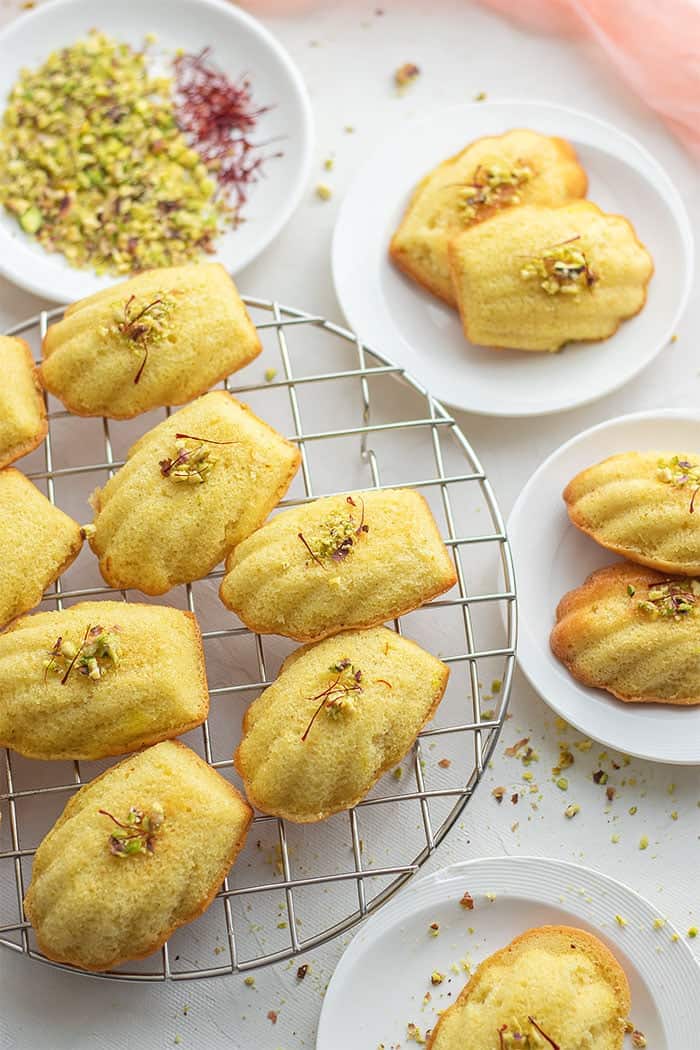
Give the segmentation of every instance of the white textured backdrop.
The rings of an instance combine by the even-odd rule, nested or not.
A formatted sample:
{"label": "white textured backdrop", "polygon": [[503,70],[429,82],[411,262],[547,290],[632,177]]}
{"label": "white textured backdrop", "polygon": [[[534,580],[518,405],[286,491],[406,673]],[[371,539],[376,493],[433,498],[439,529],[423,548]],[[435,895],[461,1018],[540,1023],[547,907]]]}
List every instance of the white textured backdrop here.
{"label": "white textured backdrop", "polygon": [[[407,4],[326,4],[298,18],[266,20],[299,64],[311,92],[318,132],[315,172],[304,201],[282,236],[238,279],[241,290],[340,318],[331,282],[329,252],[332,227],[345,188],[372,147],[409,116],[486,91],[491,98],[514,96],[549,99],[593,112],[637,136],[667,168],[683,195],[697,230],[700,204],[697,170],[667,133],[594,58],[557,39],[529,35],[459,0]],[[599,761],[600,748],[575,749],[566,797],[552,782],[550,770],[559,755],[558,739],[582,743],[579,734],[560,732],[550,711],[518,676],[508,722],[492,766],[461,821],[425,870],[475,856],[523,853],[561,857],[590,865],[621,879],[654,901],[684,931],[700,921],[697,876],[700,829],[700,777],[695,769],[657,766],[634,760],[616,772],[612,754]],[[323,992],[344,945],[339,941],[301,960],[311,964],[306,980],[296,981],[296,962],[259,972],[252,990],[239,976],[165,987],[144,987],[83,979],[0,951],[0,1047],[61,1050],[174,1046],[212,1050],[291,1050],[313,1046]],[[674,344],[663,351],[653,366],[621,392],[577,411],[533,422],[459,417],[494,483],[504,514],[509,510],[523,482],[545,455],[568,437],[598,421],[633,410],[658,406],[696,406],[700,389],[700,361],[694,334],[700,325],[700,295],[696,293]],[[43,303],[0,281],[0,330],[35,312]],[[540,790],[523,795],[523,765],[503,754],[505,746],[528,734],[541,759],[529,767]],[[397,97],[391,81],[392,71],[406,60],[418,63],[423,75],[401,98]],[[590,775],[602,763],[618,793],[610,806]],[[494,802],[490,789],[501,784],[521,795],[518,804]],[[0,23],[16,15],[23,6],[14,0],[0,0]],[[312,192],[316,180],[331,183],[334,197],[324,203]],[[575,821],[565,820],[562,809],[570,796],[582,807]],[[336,165],[330,174],[322,170],[323,160],[333,153]],[[649,838],[648,850],[638,849],[643,834]],[[271,1009],[279,1016],[274,1027],[266,1015]]]}

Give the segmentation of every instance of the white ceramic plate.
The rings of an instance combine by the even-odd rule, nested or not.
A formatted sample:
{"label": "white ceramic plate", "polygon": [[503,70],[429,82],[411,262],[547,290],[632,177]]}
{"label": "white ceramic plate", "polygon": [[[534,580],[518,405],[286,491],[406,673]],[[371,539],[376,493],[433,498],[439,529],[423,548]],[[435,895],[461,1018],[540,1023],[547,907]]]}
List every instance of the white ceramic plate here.
{"label": "white ceramic plate", "polygon": [[[308,175],[313,143],[313,122],[307,93],[298,70],[276,39],[256,20],[231,3],[220,0],[150,0],[146,3],[116,3],[112,0],[54,0],[13,21],[0,35],[0,107],[4,110],[5,100],[22,67],[38,67],[54,49],[73,43],[93,27],[138,47],[150,31],[157,36],[156,53],[161,49],[171,53],[181,46],[194,53],[210,45],[214,62],[232,76],[249,73],[256,102],[273,106],[261,117],[255,135],[256,141],[279,140],[270,148],[283,150],[283,157],[270,160],[265,169],[265,177],[251,189],[243,214],[246,220],[237,230],[224,233],[217,241],[217,253],[209,258],[220,260],[233,274],[253,260],[279,232],[297,205]],[[86,296],[118,279],[112,276],[99,277],[91,271],[71,268],[60,254],[47,252],[34,240],[23,233],[15,219],[0,208],[0,272],[16,284],[54,301],[69,301]]]}
{"label": "white ceramic plate", "polygon": [[[646,1035],[650,1050],[686,1050],[696,1046],[700,1022],[700,970],[685,942],[671,942],[671,926],[655,931],[652,922],[660,913],[633,891],[604,875],[576,865],[542,858],[487,858],[453,865],[413,884],[369,920],[342,957],[326,992],[317,1035],[317,1050],[352,1050],[415,1045],[406,1041],[407,1022],[418,1024],[423,1032],[434,1024],[437,1011],[450,1005],[468,978],[464,971],[455,976],[450,966],[465,957],[474,965],[529,928],[546,924],[567,924],[590,931],[607,943],[625,970],[631,986],[633,1023]],[[458,903],[465,890],[473,895],[476,908],[466,912]],[[435,970],[446,973],[450,981],[431,988],[430,975]],[[433,922],[440,923],[439,937],[429,936],[428,927]],[[622,915],[628,924],[620,928],[613,916]],[[432,1000],[422,1008],[424,992],[431,991]],[[485,894],[496,894],[492,903]]]}
{"label": "white ceramic plate", "polygon": [[[504,101],[459,105],[407,123],[372,156],[350,188],[338,218],[333,243],[333,272],[337,294],[350,326],[367,342],[381,347],[393,360],[415,373],[442,401],[472,412],[501,416],[542,415],[589,402],[624,384],[648,364],[670,339],[683,312],[692,282],[693,244],[688,217],[679,195],[663,169],[643,147],[620,130],[581,112],[539,102]],[[547,134],[564,136],[573,143],[589,176],[589,197],[605,210],[627,215],[655,259],[655,273],[650,284],[647,304],[641,314],[621,325],[614,337],[600,343],[572,344],[557,354],[491,350],[466,343],[456,312],[399,272],[388,260],[387,247],[416,183],[435,165],[477,137],[501,133],[515,127],[528,127]]]}
{"label": "white ceramic plate", "polygon": [[518,659],[521,668],[541,697],[563,718],[594,739],[626,753],[661,762],[700,764],[700,706],[683,708],[649,704],[626,704],[601,690],[589,689],[576,681],[550,651],[549,640],[557,603],[565,592],[581,584],[592,570],[620,560],[570,524],[561,495],[568,481],[581,470],[615,453],[632,450],[696,448],[700,434],[700,416],[684,411],[669,410],[639,413],[608,421],[579,434],[555,451],[538,469],[524,487],[509,517],[508,528],[518,585],[520,623]]}

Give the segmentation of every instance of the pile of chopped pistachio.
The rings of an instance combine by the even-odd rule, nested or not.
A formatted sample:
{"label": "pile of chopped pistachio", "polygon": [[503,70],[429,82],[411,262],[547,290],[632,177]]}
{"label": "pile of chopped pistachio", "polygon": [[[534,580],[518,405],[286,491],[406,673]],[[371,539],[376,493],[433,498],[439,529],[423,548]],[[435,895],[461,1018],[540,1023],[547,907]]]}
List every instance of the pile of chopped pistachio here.
{"label": "pile of chopped pistachio", "polygon": [[23,70],[11,92],[0,130],[0,203],[17,218],[24,231],[35,236],[47,250],[61,252],[75,267],[91,266],[99,273],[127,273],[154,267],[182,264],[210,250],[225,215],[224,205],[215,200],[216,185],[196,151],[189,147],[175,120],[169,79],[150,75],[144,54],[95,30],[74,45],[54,51],[38,70]]}

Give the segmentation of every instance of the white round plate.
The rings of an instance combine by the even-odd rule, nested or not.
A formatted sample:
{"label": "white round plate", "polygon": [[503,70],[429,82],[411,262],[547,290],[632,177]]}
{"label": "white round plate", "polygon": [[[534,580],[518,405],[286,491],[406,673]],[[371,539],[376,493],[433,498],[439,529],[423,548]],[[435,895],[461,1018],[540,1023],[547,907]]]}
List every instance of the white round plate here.
{"label": "white round plate", "polygon": [[[450,967],[464,958],[473,966],[529,928],[547,924],[571,925],[591,932],[605,941],[625,970],[632,990],[632,1021],[646,1036],[649,1050],[687,1050],[696,1045],[700,1022],[700,969],[686,943],[671,941],[671,926],[655,931],[652,922],[660,914],[646,901],[621,883],[590,869],[548,858],[484,858],[453,865],[418,881],[373,916],[354,939],[336,969],[325,996],[317,1036],[316,1050],[354,1050],[364,1048],[406,1046],[407,1022],[416,1023],[423,1032],[435,1024],[437,1012],[451,1005],[468,978],[465,972],[454,973]],[[465,890],[473,896],[476,908],[468,912],[458,905]],[[440,986],[431,987],[430,974],[437,969],[448,977]],[[439,937],[429,935],[430,923],[439,922]],[[627,919],[624,928],[615,923],[616,913]],[[430,1003],[423,1005],[425,991],[432,993]]]}
{"label": "white round plate", "polygon": [[[116,3],[112,0],[54,0],[12,22],[0,35],[0,107],[4,110],[5,100],[22,67],[38,67],[54,49],[72,44],[94,27],[137,48],[149,32],[157,36],[154,54],[164,51],[171,55],[179,46],[194,54],[209,45],[213,62],[232,76],[249,73],[256,103],[273,107],[260,118],[255,134],[256,141],[275,140],[270,151],[281,150],[284,156],[269,160],[262,180],[252,187],[243,212],[246,222],[218,237],[216,253],[206,259],[220,261],[233,274],[252,261],[282,229],[297,205],[308,176],[313,144],[313,122],[309,100],[299,71],[276,39],[255,19],[226,0],[150,0],[146,3]],[[21,230],[16,220],[0,208],[0,272],[13,282],[47,299],[66,302],[87,296],[120,278],[72,268],[59,253],[49,253]]]}
{"label": "white round plate", "polygon": [[511,512],[508,527],[518,586],[520,628],[518,650],[518,663],[534,688],[557,713],[581,731],[608,746],[638,757],[669,763],[700,764],[700,707],[672,707],[667,705],[623,703],[604,691],[588,688],[576,681],[550,651],[549,638],[558,601],[566,592],[580,585],[594,569],[621,560],[571,525],[561,496],[564,487],[578,472],[615,453],[633,450],[695,448],[698,443],[700,416],[687,411],[669,410],[637,413],[602,423],[572,438],[552,454],[529,479]]}
{"label": "white round plate", "polygon": [[[468,411],[495,416],[542,415],[590,402],[627,382],[651,361],[674,334],[692,285],[693,245],[688,216],[679,195],[666,173],[648,151],[620,130],[584,113],[540,102],[502,101],[458,105],[406,123],[375,152],[351,186],[338,218],[333,243],[333,272],[337,295],[350,326],[371,345],[381,346],[394,361],[409,369],[443,401]],[[601,343],[571,344],[557,354],[492,350],[467,343],[456,312],[402,274],[388,259],[388,246],[416,183],[433,167],[477,137],[502,133],[514,127],[528,127],[547,134],[565,136],[575,147],[589,178],[589,197],[605,210],[627,215],[654,258],[655,270],[645,307],[638,316],[622,324],[615,335]]]}

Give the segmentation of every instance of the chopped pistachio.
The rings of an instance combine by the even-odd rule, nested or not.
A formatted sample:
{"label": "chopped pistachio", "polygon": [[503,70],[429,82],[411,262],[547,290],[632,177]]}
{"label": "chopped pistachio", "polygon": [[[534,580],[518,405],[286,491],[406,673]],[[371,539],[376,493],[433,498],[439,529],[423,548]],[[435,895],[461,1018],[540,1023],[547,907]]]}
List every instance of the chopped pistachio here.
{"label": "chopped pistachio", "polygon": [[147,813],[135,806],[130,807],[126,820],[121,821],[104,809],[97,810],[100,814],[108,817],[116,827],[109,837],[109,850],[112,855],[122,859],[139,854],[148,855],[154,853],[155,841],[165,821],[165,815],[162,806],[157,802],[152,804]]}
{"label": "chopped pistachio", "polygon": [[643,835],[639,841],[639,850],[645,850],[648,848],[649,842],[647,835]]}
{"label": "chopped pistachio", "polygon": [[579,248],[571,246],[572,242],[579,240],[581,235],[577,235],[564,242],[545,249],[539,254],[533,255],[520,269],[520,276],[525,280],[538,279],[541,288],[550,295],[563,294],[576,297],[582,289],[591,288],[599,278],[590,266],[585,252]]}
{"label": "chopped pistachio", "polygon": [[615,920],[618,926],[623,927],[627,926],[627,921],[624,917],[619,914],[615,914]]}
{"label": "chopped pistachio", "polygon": [[440,928],[438,922],[432,922],[429,926],[429,932],[431,936],[436,937],[439,935]]}
{"label": "chopped pistachio", "polygon": [[693,463],[687,459],[676,455],[667,460],[662,458],[658,460],[656,473],[657,479],[665,483],[680,487],[688,485],[693,489],[689,505],[689,511],[693,514],[695,497],[700,489],[700,464]]}
{"label": "chopped pistachio", "polygon": [[334,157],[328,157],[323,161],[323,166],[324,170],[328,171],[332,171],[334,167]]}
{"label": "chopped pistachio", "polygon": [[443,982],[445,978],[445,974],[438,971],[433,971],[431,975],[431,985],[439,985]]}
{"label": "chopped pistachio", "polygon": [[266,382],[268,383],[272,382],[275,378],[277,374],[277,369],[270,367],[265,370],[264,377]]}
{"label": "chopped pistachio", "polygon": [[631,1032],[630,1036],[633,1047],[638,1048],[638,1050],[642,1050],[647,1047],[647,1040],[645,1036],[641,1031],[635,1029]]}
{"label": "chopped pistachio", "polygon": [[324,709],[329,718],[335,719],[343,715],[351,714],[355,710],[357,694],[363,692],[362,681],[362,671],[354,666],[347,658],[343,658],[335,664],[331,665],[328,670],[332,680],[322,691],[309,699],[313,701],[320,701],[300,740],[305,741],[319,713]]}
{"label": "chopped pistachio", "polygon": [[203,484],[211,472],[217,461],[210,449],[202,440],[180,437],[175,439],[175,454],[171,457],[159,461],[160,472],[163,477],[170,478],[176,483],[193,484]]}
{"label": "chopped pistachio", "polygon": [[521,200],[519,189],[534,177],[535,171],[527,162],[519,161],[514,164],[497,158],[487,163],[479,163],[471,178],[471,182],[458,186],[457,205],[465,220],[470,221],[480,218],[483,212],[493,208],[518,204]]}
{"label": "chopped pistachio", "polygon": [[491,692],[494,694],[499,694],[502,687],[502,683],[501,679],[494,679],[491,684]]}
{"label": "chopped pistachio", "polygon": [[688,937],[692,939],[698,937],[698,928],[695,926],[691,926],[688,930]]}
{"label": "chopped pistachio", "polygon": [[316,185],[316,194],[320,199],[324,201],[328,201],[332,196],[332,189],[327,183],[321,182]]}
{"label": "chopped pistachio", "polygon": [[255,987],[255,976],[249,975],[244,978],[244,982],[246,986],[251,987]]}
{"label": "chopped pistachio", "polygon": [[[356,543],[369,532],[369,527],[365,522],[365,505],[361,496],[357,496],[357,501],[351,496],[346,496],[345,504],[351,509],[347,511],[335,510],[319,525],[316,535],[309,540],[302,532],[297,536],[314,562],[323,568],[327,559],[340,564],[351,554]],[[359,522],[357,519],[358,501],[360,505],[359,512]]]}
{"label": "chopped pistachio", "polygon": [[672,811],[670,815],[672,820],[676,821],[680,818],[679,817],[678,811],[674,810],[675,811]]}
{"label": "chopped pistachio", "polygon": [[568,819],[572,819],[574,816],[580,812],[580,806],[575,803],[571,803],[565,808],[564,814]]}
{"label": "chopped pistachio", "polygon": [[670,617],[678,621],[682,617],[695,612],[700,594],[700,581],[689,578],[673,578],[649,585],[646,598],[638,602],[638,609],[654,617]]}
{"label": "chopped pistachio", "polygon": [[137,50],[94,29],[74,44],[52,52],[38,69],[24,69],[12,87],[0,130],[0,201],[30,236],[34,236],[48,251],[59,251],[75,267],[93,266],[98,273],[124,274],[160,266],[178,265],[198,258],[210,248],[227,215],[226,205],[215,197],[215,182],[179,130],[173,112],[170,80],[150,74],[143,49]]}
{"label": "chopped pistachio", "polygon": [[483,101],[487,99],[487,93],[484,91],[479,91],[474,97],[474,101],[478,102]]}
{"label": "chopped pistachio", "polygon": [[611,843],[614,844],[618,844],[620,840],[620,835],[617,833],[613,833],[611,836]]}
{"label": "chopped pistachio", "polygon": [[474,900],[471,894],[466,890],[459,903],[465,910],[474,910]]}
{"label": "chopped pistachio", "polygon": [[44,679],[46,683],[49,673],[55,673],[61,677],[61,684],[65,685],[74,671],[92,681],[99,681],[109,669],[117,669],[120,657],[120,628],[116,625],[106,630],[102,625],[88,625],[81,643],[77,645],[61,636],[57,638],[44,663]]}
{"label": "chopped pistachio", "polygon": [[556,785],[560,790],[564,791],[568,790],[569,784],[568,779],[564,777],[559,777],[556,781]]}
{"label": "chopped pistachio", "polygon": [[663,928],[666,924],[666,920],[662,918],[658,917],[653,920],[653,927],[655,930],[659,930]]}
{"label": "chopped pistachio", "polygon": [[630,807],[628,811],[630,815],[635,815],[638,810],[638,806],[634,805]]}

